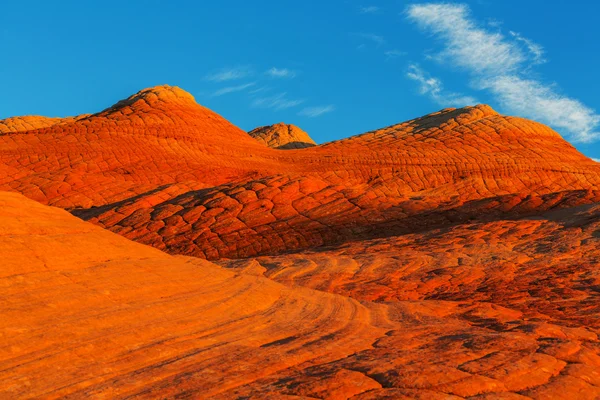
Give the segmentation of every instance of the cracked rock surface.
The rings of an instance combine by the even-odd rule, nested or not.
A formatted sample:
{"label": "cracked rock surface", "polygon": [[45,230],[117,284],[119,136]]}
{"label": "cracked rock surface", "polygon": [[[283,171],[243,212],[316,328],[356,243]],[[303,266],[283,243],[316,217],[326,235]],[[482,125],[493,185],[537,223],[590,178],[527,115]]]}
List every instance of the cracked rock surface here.
{"label": "cracked rock surface", "polygon": [[0,273],[0,398],[49,397],[272,399],[600,399],[600,165],[587,158],[548,127],[526,119],[500,115],[486,105],[451,109],[328,144],[283,150],[282,146],[307,139],[281,123],[250,135],[197,103],[190,94],[176,87],[162,86],[144,90],[99,113],[66,118],[16,117],[0,121],[0,247],[4,265]]}

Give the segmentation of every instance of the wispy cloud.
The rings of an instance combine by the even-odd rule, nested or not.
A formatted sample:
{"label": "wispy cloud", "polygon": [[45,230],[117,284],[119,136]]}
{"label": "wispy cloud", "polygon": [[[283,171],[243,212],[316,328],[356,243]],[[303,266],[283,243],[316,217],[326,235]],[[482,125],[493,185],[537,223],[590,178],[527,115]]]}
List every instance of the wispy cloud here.
{"label": "wispy cloud", "polygon": [[374,6],[362,6],[364,7],[360,7],[360,13],[365,14],[375,14],[379,12],[381,10],[380,7]]}
{"label": "wispy cloud", "polygon": [[303,103],[305,100],[292,100],[286,98],[287,94],[285,92],[273,96],[267,97],[258,98],[253,101],[252,104],[253,107],[262,108],[267,108],[277,110],[281,110],[286,109],[297,106]]}
{"label": "wispy cloud", "polygon": [[439,55],[459,66],[480,73],[502,73],[515,71],[526,58],[519,48],[506,42],[501,34],[488,32],[478,27],[470,18],[468,6],[459,4],[416,4],[408,7],[408,17],[421,27],[437,35],[446,42],[446,49]]}
{"label": "wispy cloud", "polygon": [[[524,113],[535,119],[542,120],[552,126],[571,133],[574,139],[585,142],[598,138],[598,133],[593,130],[600,125],[600,116],[578,101],[556,93],[553,88],[534,80],[528,80],[515,76],[508,75],[491,78],[487,83],[488,88],[496,95],[500,103],[512,112],[517,113]],[[483,81],[482,86],[487,84]]]}
{"label": "wispy cloud", "polygon": [[225,87],[215,91],[212,95],[214,97],[223,95],[235,92],[243,91],[247,89],[256,85],[256,82],[252,82],[250,83],[234,86]]}
{"label": "wispy cloud", "polygon": [[353,35],[358,37],[372,42],[378,47],[386,43],[385,38],[382,36],[372,33],[355,33]]}
{"label": "wispy cloud", "polygon": [[[549,85],[526,77],[528,66],[543,55],[543,48],[527,46],[522,37],[509,39],[497,32],[492,32],[480,27],[472,18],[468,6],[461,4],[415,4],[408,7],[406,12],[409,19],[442,40],[445,45],[444,50],[437,56],[438,60],[468,71],[472,77],[471,86],[477,89],[488,89],[509,112],[542,121],[565,131],[576,141],[590,141],[599,138],[600,115],[580,102],[559,93],[554,85]],[[527,52],[522,49],[524,42]]]}
{"label": "wispy cloud", "polygon": [[274,67],[264,72],[271,77],[276,78],[293,78],[296,76],[296,72],[292,70],[285,68],[278,68]]}
{"label": "wispy cloud", "polygon": [[476,104],[477,100],[472,97],[463,95],[456,93],[444,91],[442,82],[437,78],[433,77],[417,65],[415,64],[410,64],[407,74],[407,77],[419,83],[419,89],[421,94],[430,96],[435,102],[444,107],[463,107],[463,106]]}
{"label": "wispy cloud", "polygon": [[593,161],[600,163],[600,159],[596,158],[592,158]]}
{"label": "wispy cloud", "polygon": [[317,117],[335,110],[335,106],[333,105],[325,105],[327,106],[323,106],[309,107],[305,108],[298,113],[298,115],[305,116],[312,118]]}
{"label": "wispy cloud", "polygon": [[260,93],[266,92],[270,90],[271,90],[271,88],[264,86],[260,86],[262,87],[259,87],[250,91],[249,92],[250,95],[254,95]]}
{"label": "wispy cloud", "polygon": [[392,49],[392,50],[385,51],[384,54],[386,57],[386,59],[391,59],[396,58],[407,55],[407,53],[396,49]]}
{"label": "wispy cloud", "polygon": [[525,37],[518,33],[513,31],[509,31],[510,35],[518,41],[523,43],[526,47],[530,54],[532,55],[534,64],[542,64],[548,61],[544,57],[545,52],[542,46]]}
{"label": "wispy cloud", "polygon": [[251,68],[247,67],[236,67],[234,68],[224,68],[214,73],[206,75],[205,78],[206,80],[216,82],[221,82],[240,79],[246,78],[252,74]]}

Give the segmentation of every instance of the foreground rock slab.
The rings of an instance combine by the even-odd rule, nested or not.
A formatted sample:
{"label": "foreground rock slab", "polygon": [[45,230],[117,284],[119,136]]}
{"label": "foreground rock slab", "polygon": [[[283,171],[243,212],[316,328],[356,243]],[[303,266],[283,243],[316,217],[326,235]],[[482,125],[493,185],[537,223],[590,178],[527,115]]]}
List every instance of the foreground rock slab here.
{"label": "foreground rock slab", "polygon": [[[326,284],[341,295],[294,285],[285,268],[278,267],[285,285],[261,276],[268,268],[230,265],[230,271],[204,260],[170,255],[126,239],[76,218],[62,210],[41,205],[16,194],[0,192],[0,249],[5,258],[0,278],[0,383],[0,395],[5,398],[58,397],[153,398],[178,397],[209,398],[326,398],[331,399],[446,398],[566,398],[593,399],[600,395],[600,348],[596,291],[597,271],[593,269],[574,275],[568,270],[545,276],[543,288],[534,278],[519,281],[521,297],[480,294],[481,278],[468,280],[460,267],[447,260],[444,269],[415,271],[412,277],[392,276],[392,283],[373,283],[388,287],[387,296],[395,301],[373,301],[373,287],[368,284],[360,292],[361,278],[356,285],[336,285],[336,279]],[[364,260],[370,259],[362,276],[377,276],[377,253],[381,253],[383,268],[395,243],[366,245],[379,252],[330,251],[321,256],[309,255],[305,259],[319,268],[342,268],[354,258],[356,266],[346,266],[346,271],[363,269]],[[591,233],[587,241],[598,240],[598,211],[592,207],[571,222]],[[541,300],[544,290],[560,290],[565,301],[565,310],[550,297],[548,304]],[[465,232],[484,232],[486,227],[451,233],[446,243],[458,245]],[[518,230],[508,227],[505,234],[521,238],[522,229],[535,231],[540,223],[535,221]],[[401,299],[407,285],[420,286],[413,299]],[[466,291],[443,290],[451,279]],[[260,258],[256,262],[270,267],[279,261]],[[510,251],[500,246],[497,253],[510,257]],[[302,285],[313,286],[314,280],[301,280]],[[594,261],[594,253],[582,263]],[[342,283],[349,275],[339,274]],[[559,318],[564,310],[569,318]],[[473,276],[486,275],[486,269]]]}
{"label": "foreground rock slab", "polygon": [[376,313],[352,299],[302,288],[293,290],[264,278],[234,273],[202,260],[170,256],[152,248],[140,245],[81,221],[61,210],[43,206],[15,194],[0,193],[0,248],[4,258],[0,281],[0,328],[2,343],[0,350],[0,398],[81,396],[126,397],[134,395],[151,398],[193,393],[204,398],[299,365],[327,363],[367,348],[384,333],[384,328],[375,326]]}

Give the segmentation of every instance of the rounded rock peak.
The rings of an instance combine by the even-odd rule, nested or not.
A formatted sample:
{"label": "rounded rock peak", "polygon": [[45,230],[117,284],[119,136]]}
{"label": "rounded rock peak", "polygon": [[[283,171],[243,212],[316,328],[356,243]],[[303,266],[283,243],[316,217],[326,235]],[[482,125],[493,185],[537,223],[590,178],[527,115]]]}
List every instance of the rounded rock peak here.
{"label": "rounded rock peak", "polygon": [[492,116],[499,115],[492,107],[486,104],[479,104],[472,106],[467,106],[460,108],[446,108],[441,110],[416,119],[417,120],[435,119],[435,122],[448,119],[454,119],[458,122],[463,123],[467,123],[479,119]]}
{"label": "rounded rock peak", "polygon": [[144,89],[113,105],[110,109],[116,109],[133,105],[141,101],[152,105],[160,103],[171,104],[176,104],[180,105],[185,104],[192,104],[197,105],[194,97],[186,91],[176,86],[165,85],[161,85]]}
{"label": "rounded rock peak", "polygon": [[248,132],[250,136],[269,147],[279,149],[300,149],[315,146],[316,144],[312,138],[304,131],[297,126],[281,122],[276,124],[256,128]]}
{"label": "rounded rock peak", "polygon": [[188,92],[176,86],[164,85],[160,85],[149,88],[144,89],[137,93],[135,96],[137,95],[144,98],[151,98],[155,96],[160,100],[166,101],[167,100],[186,100],[195,102],[195,98]]}

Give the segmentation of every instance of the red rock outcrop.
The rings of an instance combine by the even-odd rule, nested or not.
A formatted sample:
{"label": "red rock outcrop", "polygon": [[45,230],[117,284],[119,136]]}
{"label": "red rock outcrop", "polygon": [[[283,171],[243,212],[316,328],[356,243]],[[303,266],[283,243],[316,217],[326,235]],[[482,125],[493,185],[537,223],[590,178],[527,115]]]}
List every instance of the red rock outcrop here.
{"label": "red rock outcrop", "polygon": [[[251,154],[259,154],[266,149],[241,130],[211,111],[197,104],[191,95],[181,89],[163,86],[144,90],[99,113],[67,123],[56,124],[26,131],[17,129],[0,134],[0,188],[20,192],[37,201],[66,208],[97,206],[126,199],[155,189],[166,184],[189,184],[191,188],[210,187],[249,175],[254,171],[268,169],[270,162],[264,158],[252,158]],[[2,120],[1,125],[11,126]]]}
{"label": "red rock outcrop", "polygon": [[81,115],[76,117],[54,118],[39,116],[33,116],[13,117],[0,121],[0,134],[7,133],[12,133],[23,132],[59,125],[71,123],[89,116],[87,115]]}
{"label": "red rock outcrop", "polygon": [[[182,89],[164,86],[145,90],[99,113],[66,119],[14,118],[0,122],[0,190],[16,191],[42,203],[59,206],[99,227],[12,193],[0,193],[0,248],[7,261],[0,277],[0,330],[4,343],[0,356],[0,387],[4,397],[187,397],[202,398],[451,399],[566,398],[591,399],[600,398],[600,290],[600,165],[585,157],[547,126],[519,118],[500,115],[486,105],[445,110],[414,120],[323,145],[284,151],[266,146],[196,102]],[[198,258],[214,259],[220,266]]]}
{"label": "red rock outcrop", "polygon": [[0,354],[0,391],[6,398],[33,397],[125,397],[264,398],[300,397],[333,399],[426,398],[565,398],[592,399],[600,396],[600,363],[598,277],[600,206],[580,207],[573,212],[551,212],[532,219],[476,223],[397,238],[359,243],[298,256],[281,256],[234,262],[229,271],[203,260],[170,256],[81,221],[61,210],[39,205],[16,194],[0,192],[0,245],[5,259],[0,279],[0,324],[4,346]]}
{"label": "red rock outcrop", "polygon": [[[370,350],[360,352],[333,366],[310,369],[314,375],[294,374],[276,381],[300,386],[312,384],[313,375],[334,382],[341,368],[356,370],[376,379],[383,386],[355,398],[455,398],[472,398],[578,398],[593,399],[599,397],[600,357],[596,345],[600,328],[600,296],[597,289],[600,278],[600,204],[541,213],[534,218],[468,223],[458,226],[391,238],[349,243],[337,248],[244,260],[223,260],[219,263],[241,272],[267,276],[291,287],[303,286],[344,295],[363,301],[386,305],[405,318],[415,318],[406,330],[392,330]],[[429,314],[425,315],[420,307],[427,307]],[[259,389],[265,382],[250,386]]]}
{"label": "red rock outcrop", "polygon": [[274,125],[259,127],[254,129],[249,132],[250,136],[269,147],[279,149],[300,149],[317,145],[312,138],[304,131],[294,125],[279,123]]}
{"label": "red rock outcrop", "polygon": [[253,256],[405,233],[467,219],[477,219],[506,211],[531,213],[554,206],[553,200],[543,206],[545,194],[586,191],[578,198],[581,204],[599,201],[600,166],[578,152],[548,127],[525,119],[502,116],[486,106],[449,109],[414,120],[336,142],[295,151],[280,151],[265,147],[217,115],[195,103],[192,96],[178,88],[160,87],[143,91],[102,112],[71,123],[24,132],[13,132],[0,136],[0,189],[18,191],[36,200],[70,209],[77,215],[123,235],[170,252],[212,259]]}
{"label": "red rock outcrop", "polygon": [[0,353],[0,398],[25,398],[94,397],[121,398],[132,396],[148,398],[182,396],[213,398],[223,392],[301,365],[319,365],[345,357],[358,350],[368,349],[373,341],[385,334],[385,328],[372,322],[380,311],[370,309],[351,299],[303,288],[293,290],[265,278],[234,273],[202,260],[169,256],[155,249],[135,243],[71,216],[65,211],[41,205],[14,193],[0,192],[0,247],[4,259],[0,279],[0,329],[3,344]]}

